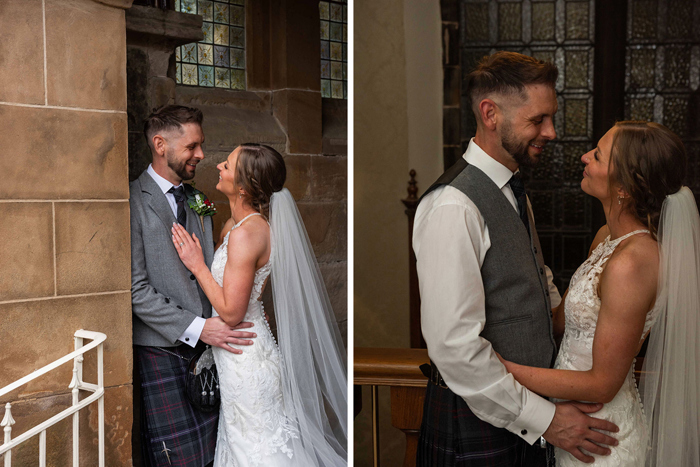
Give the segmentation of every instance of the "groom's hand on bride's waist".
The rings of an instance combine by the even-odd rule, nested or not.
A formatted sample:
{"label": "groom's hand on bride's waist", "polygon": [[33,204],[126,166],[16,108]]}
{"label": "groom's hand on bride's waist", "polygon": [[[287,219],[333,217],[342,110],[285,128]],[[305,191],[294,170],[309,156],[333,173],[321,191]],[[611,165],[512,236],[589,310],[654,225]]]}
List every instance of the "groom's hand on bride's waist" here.
{"label": "groom's hand on bride's waist", "polygon": [[594,461],[593,457],[585,454],[579,449],[583,448],[590,453],[602,455],[609,455],[610,451],[606,446],[614,446],[619,443],[616,439],[599,431],[616,432],[620,429],[614,424],[608,421],[591,417],[587,414],[596,412],[602,408],[603,404],[592,404],[576,402],[558,402],[556,406],[556,411],[551,423],[543,435],[546,441],[567,451],[582,462],[590,463]]}
{"label": "groom's hand on bride's waist", "polygon": [[218,347],[236,354],[242,354],[241,350],[227,344],[244,345],[249,345],[253,344],[252,338],[258,337],[256,333],[245,331],[245,329],[252,327],[254,324],[250,322],[242,322],[233,327],[229,326],[219,317],[213,317],[206,320],[200,336],[200,340],[207,344]]}

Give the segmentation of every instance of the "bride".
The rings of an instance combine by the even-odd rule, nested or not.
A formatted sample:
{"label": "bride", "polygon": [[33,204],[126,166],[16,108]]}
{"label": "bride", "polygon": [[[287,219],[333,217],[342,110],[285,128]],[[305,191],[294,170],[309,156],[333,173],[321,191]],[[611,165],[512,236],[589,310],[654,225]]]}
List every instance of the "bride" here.
{"label": "bride", "polygon": [[[220,173],[216,188],[228,197],[233,217],[223,227],[220,247],[216,251],[210,271],[205,265],[199,239],[190,235],[180,226],[173,227],[173,242],[184,264],[194,275],[219,316],[231,327],[244,320],[255,324],[251,331],[258,335],[254,345],[244,348],[242,354],[234,354],[215,347],[213,351],[219,374],[221,405],[214,465],[218,467],[277,466],[345,466],[347,461],[347,396],[344,348],[318,267],[302,221],[292,196],[283,186],[286,176],[284,160],[278,152],[268,146],[248,143],[238,147],[217,167]],[[267,323],[260,297],[271,275],[279,344],[276,343]]]}
{"label": "bride", "polygon": [[[540,394],[553,398],[605,403],[597,415],[618,425],[620,432],[613,434],[619,442],[608,456],[593,455],[589,460],[600,466],[700,466],[700,347],[697,343],[700,336],[700,221],[693,193],[682,184],[686,168],[686,154],[681,140],[664,126],[649,122],[619,122],[601,138],[596,148],[581,157],[585,167],[581,184],[583,191],[600,200],[604,208],[607,222],[594,239],[588,258],[575,273],[560,308],[554,311],[554,332],[563,338],[554,369],[532,368],[505,361],[506,367],[520,383]],[[647,335],[649,340],[639,395],[634,378],[634,359]],[[579,461],[566,451],[556,449],[557,466],[582,465]]]}

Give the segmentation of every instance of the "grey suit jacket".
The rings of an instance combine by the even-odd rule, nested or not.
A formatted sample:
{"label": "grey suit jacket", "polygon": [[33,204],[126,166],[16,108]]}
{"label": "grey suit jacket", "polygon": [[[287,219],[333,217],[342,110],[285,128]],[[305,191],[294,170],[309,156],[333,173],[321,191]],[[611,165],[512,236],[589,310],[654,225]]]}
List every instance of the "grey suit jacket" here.
{"label": "grey suit jacket", "polygon": [[[131,253],[133,330],[133,341],[134,345],[170,347],[181,344],[178,339],[197,316],[211,318],[211,305],[194,277],[181,261],[171,239],[171,228],[176,219],[165,196],[157,184],[147,172],[143,172],[139,178],[130,184]],[[186,205],[187,215],[186,228],[188,232],[195,233],[201,242],[207,266],[211,266],[214,251],[212,239],[212,217],[204,217],[204,232],[199,216]],[[191,193],[191,187],[185,184],[186,193]]]}

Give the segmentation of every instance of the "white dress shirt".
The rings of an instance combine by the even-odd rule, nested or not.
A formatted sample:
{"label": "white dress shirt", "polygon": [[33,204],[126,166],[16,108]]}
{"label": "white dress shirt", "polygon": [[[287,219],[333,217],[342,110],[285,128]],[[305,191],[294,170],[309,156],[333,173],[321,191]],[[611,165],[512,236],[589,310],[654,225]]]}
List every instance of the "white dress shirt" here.
{"label": "white dress shirt", "polygon": [[[442,186],[429,193],[418,206],[414,220],[413,247],[416,255],[421,301],[421,327],[431,360],[435,363],[449,388],[463,399],[477,417],[497,427],[505,428],[532,444],[546,431],[554,415],[555,405],[520,385],[499,361],[490,343],[479,335],[485,326],[485,294],[480,270],[487,252],[491,245],[487,226],[477,207],[463,192],[451,186]],[[483,171],[499,187],[517,212],[517,202],[508,182],[514,173],[485,153],[472,139],[463,157],[467,162]],[[551,271],[546,268],[552,307],[557,306],[562,299],[553,283]]]}
{"label": "white dress shirt", "polygon": [[[151,164],[150,163],[146,172],[152,177],[164,194],[169,204],[174,215],[177,219],[177,204],[174,195],[167,192],[173,187],[177,188],[183,185],[182,184],[175,186],[170,182],[156,173]],[[196,345],[201,335],[206,319],[199,317],[195,317],[194,321],[192,322],[179,338],[180,341],[194,348]]]}

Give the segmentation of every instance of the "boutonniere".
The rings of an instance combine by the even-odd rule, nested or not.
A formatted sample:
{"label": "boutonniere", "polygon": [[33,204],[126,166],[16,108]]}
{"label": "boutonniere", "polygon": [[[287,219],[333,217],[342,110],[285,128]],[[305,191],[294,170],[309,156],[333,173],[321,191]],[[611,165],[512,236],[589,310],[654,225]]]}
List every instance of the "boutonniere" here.
{"label": "boutonniere", "polygon": [[214,205],[202,192],[198,190],[191,184],[191,189],[187,195],[188,206],[199,215],[202,216],[213,216],[217,211]]}

